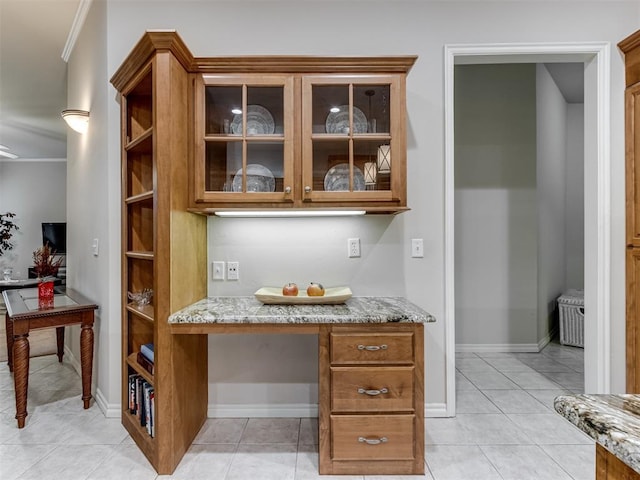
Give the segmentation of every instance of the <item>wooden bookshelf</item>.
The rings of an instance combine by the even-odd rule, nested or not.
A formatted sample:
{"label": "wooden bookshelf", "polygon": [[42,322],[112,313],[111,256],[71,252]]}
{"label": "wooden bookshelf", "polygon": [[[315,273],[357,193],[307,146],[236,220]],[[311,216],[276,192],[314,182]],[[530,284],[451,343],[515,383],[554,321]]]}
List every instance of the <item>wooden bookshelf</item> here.
{"label": "wooden bookshelf", "polygon": [[[189,107],[186,101],[189,83],[186,49],[174,32],[147,32],[111,79],[120,95],[122,134],[122,422],[134,441],[161,475],[172,473],[206,419],[207,399],[207,335],[177,336],[171,334],[167,322],[168,314],[206,296],[206,217],[188,213],[188,143]],[[128,407],[128,377],[137,373],[153,386],[155,394],[155,437],[151,437],[136,415],[131,414]],[[136,361],[142,344],[154,343],[154,376]],[[152,304],[139,306],[128,299],[127,292],[139,292],[145,289],[153,289]]]}

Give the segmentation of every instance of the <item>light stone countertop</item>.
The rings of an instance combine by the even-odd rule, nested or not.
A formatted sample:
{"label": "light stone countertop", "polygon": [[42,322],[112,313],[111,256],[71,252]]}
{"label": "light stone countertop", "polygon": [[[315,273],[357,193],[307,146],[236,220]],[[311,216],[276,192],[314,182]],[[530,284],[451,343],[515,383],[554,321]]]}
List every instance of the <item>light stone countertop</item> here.
{"label": "light stone countertop", "polygon": [[265,305],[252,296],[234,296],[232,297],[209,297],[199,301],[171,315],[168,320],[169,324],[202,323],[222,323],[226,324],[249,323],[307,323],[311,324],[330,323],[382,323],[393,322],[420,323],[435,322],[436,318],[402,297],[352,297],[343,304],[333,305]]}
{"label": "light stone countertop", "polygon": [[554,406],[556,411],[591,437],[635,471],[640,473],[640,395],[630,394],[606,394],[596,395],[580,394],[560,396],[555,399]]}

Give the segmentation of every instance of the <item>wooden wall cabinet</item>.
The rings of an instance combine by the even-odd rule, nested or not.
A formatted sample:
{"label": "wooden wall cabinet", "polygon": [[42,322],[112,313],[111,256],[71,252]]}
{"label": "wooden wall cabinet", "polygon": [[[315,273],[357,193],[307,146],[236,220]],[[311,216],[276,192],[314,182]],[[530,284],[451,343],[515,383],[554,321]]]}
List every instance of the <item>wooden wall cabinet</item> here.
{"label": "wooden wall cabinet", "polygon": [[416,57],[396,57],[362,58],[256,57],[221,63],[214,58],[196,60],[199,73],[194,76],[195,145],[193,159],[192,210],[207,213],[231,209],[358,209],[373,213],[396,213],[407,209],[406,194],[406,109],[405,92],[406,76]]}
{"label": "wooden wall cabinet", "polygon": [[640,393],[640,300],[640,261],[640,192],[640,29],[617,45],[625,55],[625,114],[626,198],[626,358],[626,392],[631,393]]}
{"label": "wooden wall cabinet", "polygon": [[[118,91],[121,105],[122,145],[122,423],[158,473],[172,473],[206,418],[207,394],[207,335],[170,335],[167,318],[171,313],[206,296],[206,218],[188,212],[188,127],[190,111],[185,100],[189,92],[188,52],[177,36],[161,32],[148,32],[140,41],[111,80]],[[154,390],[155,399],[153,436],[141,425],[140,418],[129,410],[128,380],[131,375],[140,375]],[[154,343],[155,357],[153,374],[144,369],[136,360],[142,344]],[[139,292],[146,288],[154,290],[151,304],[141,307],[127,299],[127,292]]]}

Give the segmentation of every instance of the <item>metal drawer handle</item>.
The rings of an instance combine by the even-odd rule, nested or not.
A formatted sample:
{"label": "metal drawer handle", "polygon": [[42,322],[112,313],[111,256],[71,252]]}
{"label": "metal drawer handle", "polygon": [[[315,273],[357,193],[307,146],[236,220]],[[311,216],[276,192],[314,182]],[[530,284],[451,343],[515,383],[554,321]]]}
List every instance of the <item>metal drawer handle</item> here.
{"label": "metal drawer handle", "polygon": [[385,437],[381,437],[378,439],[372,439],[364,437],[359,437],[358,440],[359,443],[365,443],[369,445],[377,445],[383,443],[385,443],[389,440]]}
{"label": "metal drawer handle", "polygon": [[384,394],[388,393],[388,388],[384,387],[380,389],[369,389],[369,390],[362,388],[358,388],[357,392],[360,394],[364,394],[372,396],[376,396],[380,394]]}
{"label": "metal drawer handle", "polygon": [[363,350],[372,351],[385,350],[388,348],[386,344],[383,344],[379,346],[377,345],[363,345],[361,344],[357,346],[358,350]]}

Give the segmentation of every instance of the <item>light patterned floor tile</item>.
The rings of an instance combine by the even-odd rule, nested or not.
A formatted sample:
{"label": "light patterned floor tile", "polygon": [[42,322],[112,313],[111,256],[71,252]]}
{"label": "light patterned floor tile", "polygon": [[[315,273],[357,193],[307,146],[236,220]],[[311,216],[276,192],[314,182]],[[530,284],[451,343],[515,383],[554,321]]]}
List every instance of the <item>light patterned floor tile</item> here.
{"label": "light patterned floor tile", "polygon": [[59,445],[45,457],[27,470],[17,478],[20,480],[52,480],[56,479],[73,480],[85,480],[88,476],[96,467],[97,459],[106,458],[111,454],[111,450],[109,446],[103,445]]}
{"label": "light patterned floor tile", "polygon": [[296,467],[297,455],[297,445],[272,444],[252,445],[246,445],[240,444],[236,453],[233,457],[232,462],[225,480],[245,480],[249,479],[272,480],[294,480]]}
{"label": "light patterned floor tile", "polygon": [[508,414],[507,417],[518,426],[519,430],[533,442],[540,445],[561,444],[592,444],[593,440],[557,413],[546,413],[544,414]]}
{"label": "light patterned floor tile", "polygon": [[298,444],[300,425],[300,418],[251,418],[248,421],[239,443],[246,444]]}
{"label": "light patterned floor tile", "polygon": [[518,446],[484,446],[480,447],[504,480],[573,480],[561,467],[538,446],[516,445]]}
{"label": "light patterned floor tile", "polygon": [[49,454],[55,447],[51,445],[0,445],[0,471],[2,480],[13,480],[17,478],[27,470]]}
{"label": "light patterned floor tile", "polygon": [[[163,475],[157,476],[158,480],[163,479],[188,480],[202,480],[223,479],[228,478],[227,476],[237,449],[237,445],[213,444],[207,444],[205,445],[192,445],[184,456],[173,474],[168,476]],[[258,476],[253,478],[261,478]]]}
{"label": "light patterned floor tile", "polygon": [[207,419],[193,443],[198,444],[214,444],[218,443],[229,444],[236,444],[240,442],[241,437],[248,422],[248,418],[223,418],[213,419]]}
{"label": "light patterned floor tile", "polygon": [[465,479],[482,480],[500,480],[502,478],[482,451],[477,445],[464,446],[458,445],[439,445],[435,446],[427,446],[425,454],[427,464],[435,480],[461,480]]}
{"label": "light patterned floor tile", "polygon": [[549,413],[549,409],[535,398],[529,395],[528,391],[522,390],[484,390],[483,393],[502,413]]}
{"label": "light patterned floor tile", "polygon": [[471,413],[501,413],[497,406],[490,401],[484,394],[484,393],[478,390],[470,390],[468,391],[460,391],[456,393],[456,411],[458,414]]}
{"label": "light patterned floor tile", "polygon": [[580,480],[594,478],[595,466],[595,445],[545,445],[540,447],[568,473],[576,480]]}
{"label": "light patterned floor tile", "polygon": [[130,445],[120,444],[111,446],[111,455],[102,461],[99,461],[94,469],[87,478],[87,480],[112,480],[116,479],[137,480],[153,480],[157,477],[157,473],[140,450]]}

